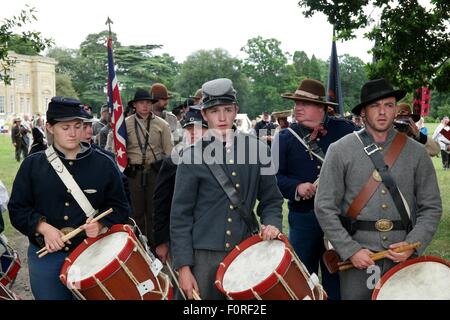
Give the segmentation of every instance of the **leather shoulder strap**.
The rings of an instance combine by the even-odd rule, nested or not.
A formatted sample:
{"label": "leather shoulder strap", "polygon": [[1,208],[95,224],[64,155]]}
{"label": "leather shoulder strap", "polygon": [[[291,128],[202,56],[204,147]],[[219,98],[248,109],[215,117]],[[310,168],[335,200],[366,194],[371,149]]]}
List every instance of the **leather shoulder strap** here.
{"label": "leather shoulder strap", "polygon": [[[375,180],[374,175],[371,175],[365,185],[354,199],[347,211],[347,215],[355,219],[370,199],[380,184],[382,179]],[[394,139],[384,157],[384,161],[389,168],[391,168],[400,154],[407,141],[407,137],[403,134],[397,133]],[[365,148],[366,154],[371,152],[366,146]],[[356,136],[358,134],[355,132]]]}
{"label": "leather shoulder strap", "polygon": [[88,218],[97,212],[92,206],[88,199],[65,166],[54,149],[52,145],[46,149],[45,152],[48,161],[64,184],[71,192],[72,195],[86,215]]}
{"label": "leather shoulder strap", "polygon": [[219,164],[206,164],[208,168],[227,196],[232,204],[246,224],[249,230],[252,234],[256,234],[259,230],[259,226],[252,212],[251,211],[251,216],[245,213],[242,208],[242,201],[239,194],[229,178],[223,169]]}

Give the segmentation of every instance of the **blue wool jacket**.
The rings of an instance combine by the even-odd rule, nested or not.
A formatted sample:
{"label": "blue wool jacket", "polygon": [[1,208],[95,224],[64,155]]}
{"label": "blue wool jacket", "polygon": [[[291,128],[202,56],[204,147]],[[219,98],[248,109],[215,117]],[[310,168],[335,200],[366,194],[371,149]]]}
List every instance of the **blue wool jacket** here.
{"label": "blue wool jacket", "polygon": [[[29,238],[30,242],[38,246],[42,246],[42,236],[36,233],[36,228],[40,220],[44,219],[49,224],[59,229],[70,227],[76,228],[85,223],[87,217],[48,161],[44,152],[40,151],[26,158],[21,165],[14,181],[8,208],[11,222],[14,227]],[[83,144],[82,150],[74,161],[65,159],[64,154],[55,149],[62,161],[90,202],[92,206],[100,212],[112,208],[114,212],[99,221],[109,228],[112,224],[127,223],[130,211],[118,169],[112,161],[104,154],[92,149],[87,145]],[[71,240],[72,244],[68,245],[66,251],[71,251],[85,238],[84,232]]]}
{"label": "blue wool jacket", "polygon": [[[278,186],[284,198],[289,200],[288,204],[289,210],[299,212],[307,212],[314,209],[314,199],[307,200],[295,201],[296,187],[301,183],[309,182],[313,183],[319,176],[322,163],[314,156],[311,157],[309,153],[297,138],[287,129],[283,129],[275,139],[278,143],[274,143],[272,147],[272,155],[275,151],[274,148],[278,147],[279,161],[279,166],[277,176]],[[348,120],[325,116],[324,127],[327,131],[327,135],[317,137],[317,143],[325,154],[330,144],[338,140],[344,136],[356,130],[356,126]],[[298,123],[294,123],[289,126],[301,137],[302,137]],[[304,132],[312,131],[303,127]]]}

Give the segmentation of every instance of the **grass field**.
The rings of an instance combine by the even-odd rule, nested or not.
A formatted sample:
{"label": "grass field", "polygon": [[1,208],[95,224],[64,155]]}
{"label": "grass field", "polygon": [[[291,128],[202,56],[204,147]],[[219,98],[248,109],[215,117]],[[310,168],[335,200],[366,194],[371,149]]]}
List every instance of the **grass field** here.
{"label": "grass field", "polygon": [[[439,256],[450,260],[450,171],[443,171],[441,159],[433,156],[433,163],[436,169],[443,205],[443,215],[437,232],[431,244],[427,249],[426,254]],[[9,135],[0,134],[0,179],[5,185],[10,193],[14,178],[19,166],[14,157],[14,151]],[[6,229],[5,231],[6,235],[10,235],[14,231],[9,222],[8,214],[6,212],[3,214]],[[287,204],[285,201],[283,208],[284,217],[283,224],[284,233],[288,231],[287,214]],[[430,134],[432,134],[437,124],[427,124]]]}

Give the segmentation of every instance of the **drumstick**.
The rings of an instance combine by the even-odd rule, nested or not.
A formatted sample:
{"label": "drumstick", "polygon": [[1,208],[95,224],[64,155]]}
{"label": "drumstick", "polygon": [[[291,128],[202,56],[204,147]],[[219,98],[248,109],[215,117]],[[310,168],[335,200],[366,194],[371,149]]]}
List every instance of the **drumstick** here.
{"label": "drumstick", "polygon": [[[399,253],[407,251],[413,249],[415,249],[421,246],[421,242],[418,242],[414,243],[399,247],[392,250],[393,251],[397,253]],[[373,261],[376,261],[385,258],[385,257],[389,252],[389,250],[385,250],[374,254],[371,254],[370,257]],[[355,266],[349,261],[345,262],[342,262],[338,263],[339,269],[339,271],[344,271],[352,268]]]}
{"label": "drumstick", "polygon": [[192,293],[194,300],[202,300],[199,295],[195,289],[194,290],[193,288]]}
{"label": "drumstick", "polygon": [[[78,228],[63,236],[61,239],[64,242],[66,242],[74,237],[84,230],[80,227],[78,227]],[[113,212],[113,208],[110,208],[93,219],[88,223],[91,223],[96,222],[112,212]],[[36,252],[36,254],[39,254],[38,258],[41,258],[47,254],[48,254],[46,247],[43,247],[43,248]]]}
{"label": "drumstick", "polygon": [[187,300],[185,295],[183,291],[179,285],[179,283],[171,266],[168,260],[166,260],[166,264],[173,279],[175,283],[179,289],[180,292],[184,299],[185,300]]}

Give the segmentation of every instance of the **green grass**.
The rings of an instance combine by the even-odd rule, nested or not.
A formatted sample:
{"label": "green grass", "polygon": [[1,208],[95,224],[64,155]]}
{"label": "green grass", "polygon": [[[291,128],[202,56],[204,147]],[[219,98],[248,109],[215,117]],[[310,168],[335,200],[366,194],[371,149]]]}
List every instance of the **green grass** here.
{"label": "green grass", "polygon": [[[15,160],[15,149],[12,143],[11,139],[10,134],[0,134],[0,179],[6,187],[8,191],[8,194],[10,194],[12,186],[13,181],[20,164]],[[9,221],[9,216],[7,212],[3,212],[3,216],[5,223],[5,233],[8,237],[13,231],[13,228]]]}
{"label": "green grass", "polygon": [[[450,260],[450,171],[443,171],[441,159],[436,157],[432,158],[435,167],[442,198],[443,208],[443,215],[436,234],[433,241],[426,251],[426,254],[440,256]],[[15,162],[14,149],[9,135],[0,134],[0,179],[5,185],[10,193],[14,178],[19,167],[19,163]],[[288,233],[288,223],[287,219],[288,213],[287,202],[285,201],[283,208],[283,232]],[[5,232],[7,236],[14,232],[10,224],[7,212],[4,212],[3,216],[5,221]],[[438,124],[427,124],[429,131],[429,135],[433,134],[434,130]]]}

